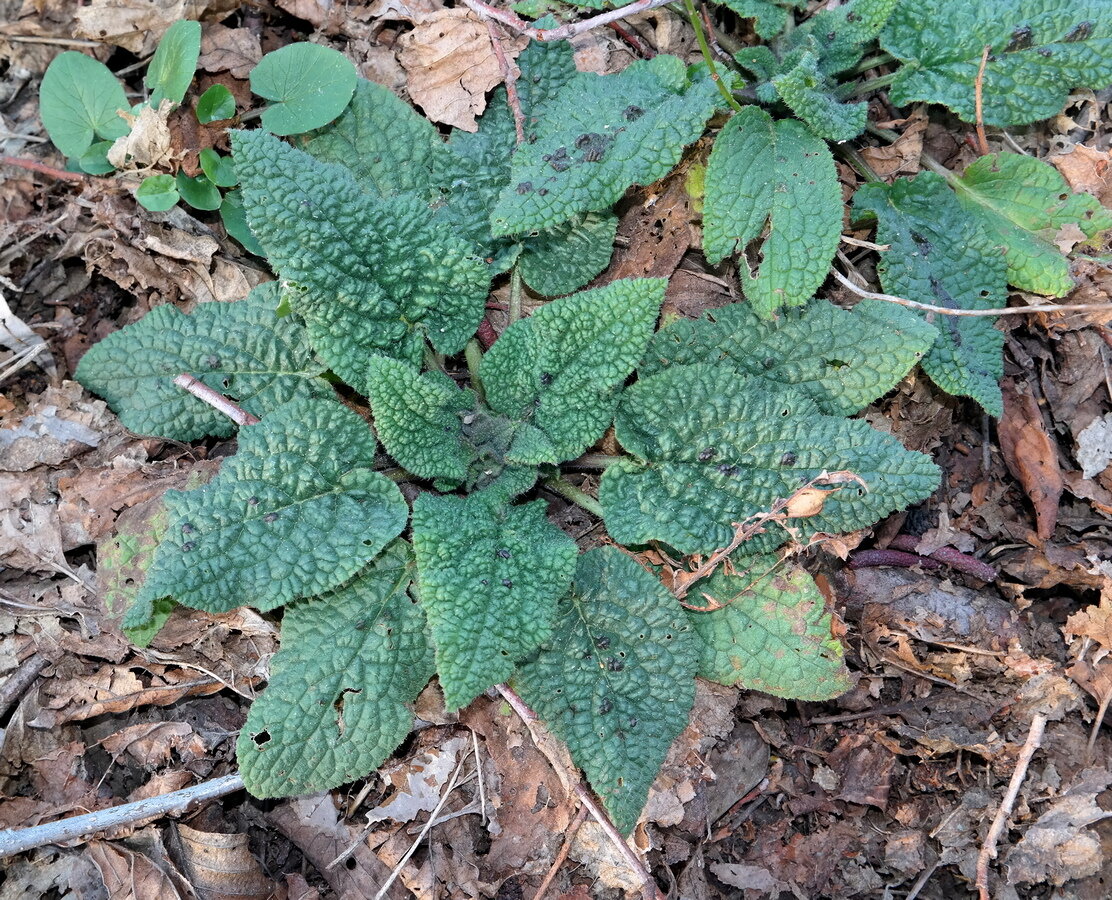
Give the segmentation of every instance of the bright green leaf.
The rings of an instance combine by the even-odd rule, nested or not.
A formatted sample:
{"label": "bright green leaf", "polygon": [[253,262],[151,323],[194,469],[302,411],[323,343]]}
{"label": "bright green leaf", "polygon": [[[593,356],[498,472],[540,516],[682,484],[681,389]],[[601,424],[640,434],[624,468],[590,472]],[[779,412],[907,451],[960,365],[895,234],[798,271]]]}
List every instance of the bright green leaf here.
{"label": "bright green leaf", "polygon": [[368,360],[374,355],[389,355],[419,365],[426,335],[438,351],[450,354],[461,351],[483,317],[489,282],[487,270],[466,241],[435,225],[427,205],[411,194],[377,199],[362,190],[345,167],[323,163],[261,131],[232,132],[232,143],[250,229],[265,250],[268,260],[289,286],[287,292],[292,308],[304,316],[314,349],[341,378],[353,385],[366,384]]}
{"label": "bright green leaf", "polygon": [[409,511],[396,485],[373,470],[376,441],[362,418],[334,400],[311,399],[291,402],[266,415],[259,424],[240,428],[238,452],[223,463],[220,473],[211,483],[194,491],[165,494],[171,519],[168,533],[159,548],[141,597],[145,602],[171,595],[182,604],[213,612],[225,612],[245,604],[263,611],[334,588],[355,574],[404,528]]}
{"label": "bright green leaf", "polygon": [[[891,185],[872,183],[862,186],[855,195],[853,209],[857,218],[877,217],[877,240],[892,247],[882,254],[878,269],[886,292],[918,302],[955,309],[1000,308],[1006,303],[1006,261],[974,217],[964,210],[941,176],[925,171],[913,179],[899,178]],[[938,387],[952,394],[972,397],[992,415],[1002,415],[1002,400],[998,382],[1003,373],[1002,349],[1004,337],[989,318],[941,316],[934,319],[940,335],[921,365]]]}
{"label": "bright green leaf", "polygon": [[977,159],[954,184],[959,204],[978,221],[989,236],[1006,247],[1007,276],[1009,283],[1022,290],[1058,297],[1068,294],[1074,285],[1067,260],[1053,243],[1059,230],[1066,225],[1077,225],[1088,239],[1112,227],[1112,215],[1091,195],[1072,192],[1064,177],[1051,165],[1035,157],[1002,152]]}
{"label": "bright green leaf", "polygon": [[181,20],[173,23],[164,34],[148,67],[145,82],[151,92],[149,103],[156,110],[163,100],[167,99],[176,105],[181,103],[192,81],[200,54],[201,28],[200,22]]}
{"label": "bright green leaf", "polygon": [[621,386],[638,363],[650,339],[666,287],[664,279],[626,279],[546,303],[530,317],[511,325],[482,359],[481,376],[491,408],[517,422],[530,422],[547,435],[556,447],[557,461],[574,458],[601,437],[611,420]]}
{"label": "bright green leaf", "polygon": [[388,453],[404,468],[420,478],[438,479],[458,485],[466,480],[473,456],[463,444],[461,432],[463,416],[474,408],[476,400],[473,392],[458,389],[446,377],[420,373],[407,363],[383,357],[369,359],[366,393],[371,402],[376,430]]}
{"label": "bright green leaf", "polygon": [[[661,540],[684,553],[706,553],[730,543],[735,524],[768,509],[823,472],[850,470],[864,480],[869,490],[852,483],[828,495],[819,515],[790,522],[805,537],[817,532],[838,533],[864,528],[890,513],[925,499],[938,485],[938,469],[925,455],[905,450],[895,439],[870,428],[866,422],[823,415],[812,400],[790,389],[775,389],[769,381],[742,378],[730,367],[701,364],[670,367],[631,386],[624,396],[615,421],[618,442],[635,456],[607,467],[598,494],[610,536],[626,545]],[[772,530],[756,542],[760,548],[781,543],[788,533]]]}
{"label": "bright green leaf", "polygon": [[843,103],[834,96],[834,84],[818,70],[819,63],[815,54],[809,52],[803,54],[797,64],[771,79],[771,83],[780,97],[800,119],[806,123],[814,134],[826,140],[842,142],[855,138],[864,131],[867,118],[867,102]]}
{"label": "bright green leaf", "polygon": [[550,636],[558,599],[566,592],[575,570],[577,549],[574,541],[545,517],[545,501],[510,507],[480,492],[466,497],[420,495],[413,507],[413,541],[418,563],[420,597],[429,619],[436,650],[436,666],[448,709],[463,707],[483,691],[509,678],[517,663]]}
{"label": "bright green leaf", "polygon": [[764,379],[776,385],[793,387],[814,400],[823,414],[851,415],[891,389],[930,350],[938,331],[910,310],[885,302],[864,300],[848,312],[824,300],[815,300],[799,310],[784,310],[776,320],[766,322],[755,315],[748,304],[734,304],[712,311],[699,320],[679,320],[657,332],[638,371],[642,378],[675,364],[713,363],[729,365],[742,375]]}
{"label": "bright green leaf", "polygon": [[107,336],[84,355],[75,375],[85,388],[104,397],[129,431],[186,442],[208,435],[227,437],[236,427],[225,415],[173,384],[174,377],[183,373],[193,375],[209,387],[229,397],[258,417],[292,400],[331,396],[332,391],[318,376],[323,368],[314,360],[302,325],[295,317],[277,318],[273,312],[278,300],[278,283],[271,282],[254,289],[243,301],[200,304],[188,317],[171,305],[158,306],[139,321]]}
{"label": "bright green leaf", "polygon": [[804,304],[825,279],[838,244],[842,224],[841,195],[833,159],[825,144],[794,119],[775,122],[765,111],[750,106],[733,117],[716,140],[708,163],[704,212],[704,249],[709,262],[716,263],[736,250],[748,256],[751,242],[758,240],[767,224],[770,232],[761,249],[762,260],[754,275],[747,259],[739,261],[743,288],[758,313],[767,318],[780,307]]}
{"label": "bright green leaf", "polygon": [[342,113],[352,99],[358,77],[354,64],[337,50],[307,42],[288,45],[264,55],[248,76],[253,93],[273,102],[262,113],[262,125],[274,134],[282,136],[303,133],[326,125]]}
{"label": "bright green leaf", "polygon": [[433,675],[432,653],[423,611],[408,593],[415,569],[410,551],[402,540],[388,546],[366,571],[330,593],[297,602],[284,611],[280,650],[271,660],[269,682],[261,697],[254,701],[237,742],[237,760],[247,789],[258,798],[281,797],[329,790],[371,773],[394,751],[410,731],[414,717],[409,705]]}
{"label": "bright green leaf", "polygon": [[206,148],[199,153],[199,160],[202,170],[207,178],[214,184],[220,187],[233,187],[239,182],[232,159],[221,155],[211,148]]}
{"label": "bright green leaf", "polygon": [[236,115],[236,106],[234,97],[228,88],[222,84],[215,84],[205,91],[198,100],[196,108],[196,114],[199,124],[205,124],[230,119]]}
{"label": "bright green leaf", "polygon": [[787,8],[770,0],[722,0],[722,4],[736,13],[739,17],[755,19],[754,29],[759,37],[767,40],[774,37],[783,31],[787,24],[789,14]]}
{"label": "bright green leaf", "polygon": [[539,103],[532,114],[538,120],[529,137],[514,153],[508,187],[504,188],[491,217],[494,235],[506,235],[555,226],[578,214],[610,208],[631,184],[646,184],[665,176],[679,160],[684,147],[698,138],[720,99],[715,83],[702,71],[691,80],[681,59],[662,54],[650,60],[637,61],[618,74],[606,76],[580,72],[552,97]]}
{"label": "bright green leaf", "polygon": [[739,574],[728,575],[720,571],[695,585],[689,597],[700,605],[718,604],[722,607],[708,612],[686,611],[701,641],[699,676],[708,680],[791,699],[818,701],[830,699],[846,692],[851,686],[840,643],[831,634],[832,623],[822,596],[808,572],[796,566],[783,568],[774,554],[738,558],[732,562]]}
{"label": "bright green leaf", "polygon": [[573,589],[559,604],[554,634],[533,660],[522,666],[512,685],[570,750],[573,760],[581,767],[621,833],[632,831],[672,740],[685,728],[694,698],[694,676],[699,652],[692,628],[675,599],[654,576],[617,548],[603,547],[580,556]]}
{"label": "bright green leaf", "polygon": [[181,198],[188,204],[198,210],[215,210],[220,207],[222,200],[220,192],[216,186],[203,174],[192,178],[180,171],[175,178],[175,186]]}
{"label": "bright green leaf", "polygon": [[898,107],[919,101],[945,104],[967,122],[975,122],[975,84],[985,45],[991,48],[983,79],[983,122],[1001,128],[1047,119],[1061,111],[1071,88],[1102,88],[1112,82],[1112,19],[1107,0],[972,0],[956,3],[946,0],[918,0],[898,6],[881,37],[881,46],[905,63],[890,89],[890,98]]}
{"label": "bright green leaf", "polygon": [[220,210],[221,220],[228,234],[237,241],[249,252],[264,258],[266,254],[262,246],[251,232],[246,219],[246,214],[243,204],[241,191],[237,189],[225,193]]}
{"label": "bright green leaf", "polygon": [[168,210],[174,206],[180,198],[175,177],[164,174],[146,177],[137,188],[135,196],[138,203],[145,208],[153,212],[162,212]]}
{"label": "bright green leaf", "polygon": [[115,171],[115,166],[107,160],[108,151],[112,148],[114,141],[101,141],[93,144],[83,153],[78,161],[81,170],[91,175],[104,175]]}
{"label": "bright green leaf", "polygon": [[67,157],[80,158],[96,139],[114,140],[128,133],[129,126],[118,114],[119,110],[129,111],[130,106],[119,81],[103,63],[75,51],[64,51],[53,60],[44,75],[40,89],[40,116],[51,141]]}

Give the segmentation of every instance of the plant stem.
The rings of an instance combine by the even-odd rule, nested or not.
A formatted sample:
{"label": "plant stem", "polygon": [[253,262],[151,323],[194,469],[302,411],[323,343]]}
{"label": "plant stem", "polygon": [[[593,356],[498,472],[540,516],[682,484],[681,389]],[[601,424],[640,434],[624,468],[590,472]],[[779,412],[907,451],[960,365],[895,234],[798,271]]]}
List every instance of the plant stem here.
{"label": "plant stem", "polygon": [[718,74],[699,15],[695,8],[693,0],[684,0],[685,9],[696,36],[703,58],[706,63],[711,77],[728,105],[736,111],[741,111],[742,107],[732,95],[729,89]]}
{"label": "plant stem", "polygon": [[835,152],[868,182],[880,182],[881,180],[871,168],[856,148],[847,143],[834,146]]}
{"label": "plant stem", "polygon": [[484,393],[480,377],[480,366],[482,358],[482,350],[477,339],[472,337],[465,346],[464,355],[468,370],[470,383],[472,388],[480,400],[484,399]]}
{"label": "plant stem", "polygon": [[604,453],[586,453],[576,459],[564,464],[570,467],[582,469],[604,470],[622,457]]}
{"label": "plant stem", "polygon": [[881,51],[874,55],[866,58],[846,72],[841,74],[848,76],[854,76],[859,75],[871,69],[896,61],[894,56],[887,52]]}
{"label": "plant stem", "polygon": [[890,85],[896,78],[899,72],[890,72],[865,81],[855,86],[848,96],[850,98],[855,98]]}
{"label": "plant stem", "polygon": [[437,371],[443,374],[448,374],[446,369],[444,356],[438,353],[432,348],[430,344],[426,343],[424,347],[424,358],[426,366],[431,370]]}
{"label": "plant stem", "polygon": [[512,325],[521,318],[522,310],[522,299],[523,289],[521,276],[516,263],[511,271],[510,292],[510,296],[508,310],[508,324]]}
{"label": "plant stem", "polygon": [[577,487],[557,476],[553,476],[544,480],[545,486],[589,512],[603,519],[603,510],[598,500]]}

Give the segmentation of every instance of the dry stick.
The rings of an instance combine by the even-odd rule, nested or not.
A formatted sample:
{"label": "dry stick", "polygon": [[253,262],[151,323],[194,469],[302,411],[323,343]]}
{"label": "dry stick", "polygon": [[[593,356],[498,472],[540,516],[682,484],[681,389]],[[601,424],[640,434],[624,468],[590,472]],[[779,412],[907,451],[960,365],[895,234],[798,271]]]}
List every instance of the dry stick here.
{"label": "dry stick", "polygon": [[977,75],[975,79],[975,123],[980,152],[982,156],[989,155],[989,149],[983,123],[983,114],[982,99],[984,74],[991,47],[990,45],[985,45],[983,51]]}
{"label": "dry stick", "polygon": [[0,859],[47,845],[52,845],[92,835],[106,829],[133,824],[142,820],[185,812],[192,805],[227,795],[243,788],[243,782],[239,773],[197,784],[181,790],[90,813],[40,825],[25,829],[0,831]]}
{"label": "dry stick", "polygon": [[588,811],[586,806],[580,805],[577,815],[565,833],[564,841],[559,852],[534,896],[531,900],[542,900],[545,894],[568,856],[576,834],[586,818]]}
{"label": "dry stick", "polygon": [[842,284],[860,297],[893,303],[913,309],[950,316],[994,316],[1021,315],[1038,313],[1084,312],[1105,311],[1112,312],[1112,303],[1072,304],[1045,304],[1020,307],[993,309],[958,309],[922,303],[892,295],[868,291],[854,284],[837,270],[832,268],[830,273]]}
{"label": "dry stick", "polygon": [[[576,773],[571,779],[574,791],[582,804],[592,815],[627,863],[643,884],[643,897],[647,900],[665,900],[652,877],[641,860],[633,851],[602,808],[598,804],[590,793],[583,785]],[[541,723],[538,716],[513,689],[504,684],[500,684],[495,687],[532,732]],[[559,764],[549,756],[543,744],[534,738],[534,742],[548,760],[553,769],[558,771]]]}
{"label": "dry stick", "polygon": [[88,179],[82,173],[70,172],[47,165],[38,161],[9,156],[0,156],[0,165],[6,165],[23,169],[45,175],[60,180],[75,183],[83,183]]}
{"label": "dry stick", "polygon": [[241,426],[258,424],[261,420],[192,376],[184,373],[175,377],[173,383],[228,417]]}
{"label": "dry stick", "polygon": [[675,0],[641,0],[578,22],[571,23],[552,29],[538,29],[512,12],[499,9],[479,0],[463,0],[465,5],[484,18],[492,18],[533,39],[543,42],[565,40],[595,28],[615,22],[635,14],[664,6]]}
{"label": "dry stick", "polygon": [[10,708],[21,698],[51,661],[48,657],[38,653],[34,653],[25,660],[11,673],[0,687],[0,717],[5,716]]}
{"label": "dry stick", "polygon": [[23,43],[41,44],[74,47],[102,47],[104,42],[88,40],[43,36],[12,34],[0,32],[0,40],[11,41]]}
{"label": "dry stick", "polygon": [[524,116],[516,86],[520,71],[515,64],[509,60],[506,54],[496,27],[492,20],[485,19],[493,50],[505,84],[507,95],[507,100],[513,116],[517,144],[522,144],[525,138],[524,129]]}
{"label": "dry stick", "polygon": [[1034,754],[1040,746],[1047,719],[1043,714],[1036,714],[1033,718],[1026,741],[1017,759],[1016,766],[1006,793],[989,830],[977,859],[975,884],[978,889],[980,900],[990,900],[988,888],[988,863],[997,856],[996,845],[1003,831],[1008,817],[1011,813],[1020,788]]}

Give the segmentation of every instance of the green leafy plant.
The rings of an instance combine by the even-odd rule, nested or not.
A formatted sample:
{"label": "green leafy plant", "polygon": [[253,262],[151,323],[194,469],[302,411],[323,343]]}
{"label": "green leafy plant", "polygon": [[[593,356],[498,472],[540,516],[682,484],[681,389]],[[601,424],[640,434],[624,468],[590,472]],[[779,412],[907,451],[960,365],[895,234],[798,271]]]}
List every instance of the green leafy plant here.
{"label": "green leafy plant", "polygon": [[[799,4],[733,0],[770,43],[738,52],[739,66],[758,76],[748,106],[739,107],[740,76],[662,55],[606,77],[577,72],[567,45],[534,42],[520,55],[515,107],[499,88],[474,133],[441,134],[389,91],[315,59],[313,44],[271,53],[251,77],[255,92],[275,102],[261,117],[266,130],[231,132],[232,159],[202,154],[203,175],[214,188],[235,185],[220,207],[279,277],[238,302],[202,305],[188,317],[164,306],[92,347],[79,364],[78,380],[106,398],[131,430],[181,441],[233,433],[211,395],[238,403],[238,451],[209,484],[167,494],[157,550],[121,543],[131,567],[147,567],[125,619],[134,637],[148,640],[170,601],[218,613],[241,603],[283,612],[282,647],[236,746],[245,783],[259,797],[329,789],[373,770],[407,735],[410,703],[435,673],[453,710],[493,687],[519,694],[565,743],[621,830],[632,830],[669,744],[687,722],[696,676],[798,699],[825,700],[850,685],[825,604],[810,576],[781,549],[867,526],[930,495],[940,479],[933,462],[851,416],[895,386],[919,361],[937,384],[1000,414],[1001,335],[987,318],[943,318],[868,299],[847,312],[817,297],[838,248],[843,202],[829,141],[855,138],[865,126],[865,106],[851,97],[866,54],[884,46],[915,97],[952,105],[965,68],[934,79],[937,59],[905,38],[910,14],[894,0],[855,0],[788,30]],[[878,267],[884,288],[939,310],[1002,308],[1008,284],[1060,296],[1070,284],[1052,232],[1069,223],[1096,239],[1112,222],[1091,200],[1070,194],[1045,162],[996,153],[957,175],[930,172],[858,189],[852,213],[888,246]],[[726,106],[740,108],[718,124],[705,171],[704,250],[712,264],[736,258],[746,301],[692,320],[660,319],[666,282],[637,277],[586,287],[609,264],[617,221],[613,207],[629,187],[667,176]],[[601,518],[612,544],[585,552],[546,514],[554,492]],[[493,279],[510,273],[509,324],[485,352],[477,339]],[[564,478],[568,464],[603,467],[597,498]],[[83,108],[79,143],[108,137],[104,107]],[[1103,65],[1086,57],[1062,77],[1097,78]],[[522,318],[522,283],[550,299]],[[1071,45],[1103,34],[1104,20],[1061,41]],[[204,117],[234,112],[206,93]],[[613,426],[610,454],[589,453]],[[192,394],[172,386],[177,375],[191,376]],[[164,194],[187,187],[165,174]],[[394,481],[411,482],[408,506]]]}

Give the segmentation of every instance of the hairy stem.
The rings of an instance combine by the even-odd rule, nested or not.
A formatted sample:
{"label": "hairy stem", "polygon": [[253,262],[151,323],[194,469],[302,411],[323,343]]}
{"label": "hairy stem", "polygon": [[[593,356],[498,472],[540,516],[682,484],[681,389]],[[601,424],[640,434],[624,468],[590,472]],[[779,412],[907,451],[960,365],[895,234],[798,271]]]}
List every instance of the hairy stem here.
{"label": "hairy stem", "polygon": [[480,376],[480,366],[482,358],[482,350],[477,338],[471,338],[464,348],[464,355],[468,370],[470,383],[472,388],[481,401],[485,398]]}
{"label": "hairy stem", "polygon": [[589,512],[603,519],[603,510],[598,500],[577,487],[557,476],[553,476],[544,480],[545,486]]}
{"label": "hairy stem", "polygon": [[719,75],[712,55],[700,17],[695,7],[693,0],[684,0],[685,7],[688,18],[695,33],[703,58],[707,65],[711,77],[717,86],[727,104],[736,111],[741,111],[742,107],[732,95],[729,89]]}
{"label": "hairy stem", "polygon": [[511,271],[510,294],[508,313],[508,324],[511,325],[521,318],[522,310],[522,303],[523,287],[520,272],[516,264]]}

